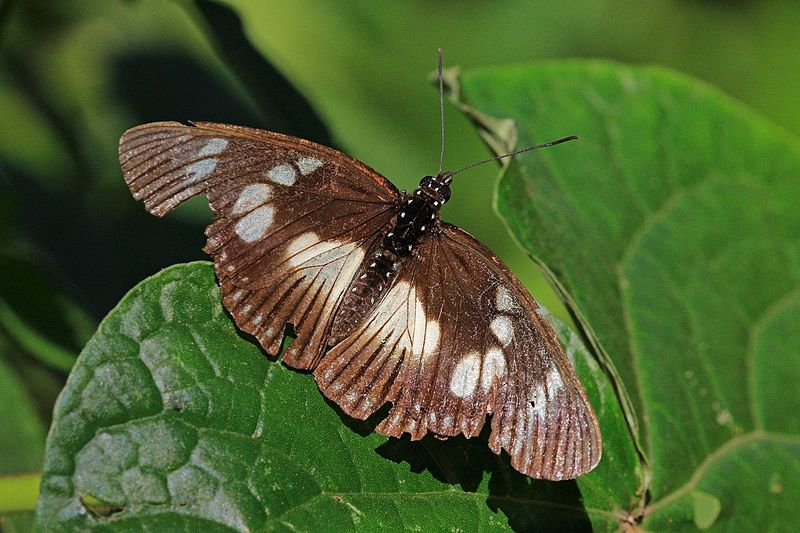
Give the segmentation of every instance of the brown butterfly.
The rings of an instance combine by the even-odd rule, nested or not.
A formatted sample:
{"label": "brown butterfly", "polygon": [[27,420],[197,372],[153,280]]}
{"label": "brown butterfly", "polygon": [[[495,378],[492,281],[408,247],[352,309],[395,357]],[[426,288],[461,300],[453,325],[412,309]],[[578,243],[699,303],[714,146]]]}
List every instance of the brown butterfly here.
{"label": "brown butterfly", "polygon": [[431,432],[439,437],[479,435],[487,414],[492,414],[489,447],[496,453],[506,449],[514,468],[529,476],[554,480],[575,478],[591,470],[601,458],[601,440],[596,417],[561,345],[530,294],[495,254],[464,231],[439,219],[439,210],[449,199],[453,171],[424,177],[411,195],[400,191],[378,172],[338,151],[300,138],[251,128],[204,122],[157,122],[129,129],[120,140],[119,154],[125,180],[136,199],[143,200],[148,211],[161,217],[194,195],[206,194],[216,219],[207,229],[206,252],[213,256],[224,304],[240,328],[256,337],[267,353],[278,354],[287,324],[291,324],[297,336],[282,358],[290,367],[312,370],[321,391],[352,417],[366,419],[389,401],[393,406],[376,431],[396,438],[407,432],[416,440]]}

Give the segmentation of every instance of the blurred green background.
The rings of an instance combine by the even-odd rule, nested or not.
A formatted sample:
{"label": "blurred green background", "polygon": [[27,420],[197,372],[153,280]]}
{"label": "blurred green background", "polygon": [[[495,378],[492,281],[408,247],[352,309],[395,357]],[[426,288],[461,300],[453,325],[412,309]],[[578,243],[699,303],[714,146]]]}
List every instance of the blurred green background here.
{"label": "blurred green background", "polygon": [[[20,1],[0,1],[0,297],[0,476],[38,470],[53,401],[75,356],[102,317],[141,279],[170,264],[202,258],[203,228],[210,215],[203,201],[193,202],[166,219],[157,220],[130,198],[117,164],[117,142],[124,129],[151,120],[211,120],[259,127],[298,135],[339,148],[379,170],[401,188],[413,188],[422,175],[436,171],[439,146],[438,99],[429,77],[435,66],[435,49],[443,47],[446,66],[476,67],[557,58],[610,58],[625,62],[664,65],[713,83],[795,133],[800,133],[800,54],[800,3],[792,1],[719,0],[422,2],[246,1]],[[492,211],[496,165],[472,170],[456,188],[443,216],[471,232],[502,256],[541,302],[565,317],[564,308]],[[490,155],[466,118],[448,105],[445,167],[454,168]],[[0,479],[0,512],[30,507],[35,480],[24,489],[1,492],[12,485]],[[579,132],[566,122],[539,142]],[[25,515],[0,525],[4,530],[25,529]]]}

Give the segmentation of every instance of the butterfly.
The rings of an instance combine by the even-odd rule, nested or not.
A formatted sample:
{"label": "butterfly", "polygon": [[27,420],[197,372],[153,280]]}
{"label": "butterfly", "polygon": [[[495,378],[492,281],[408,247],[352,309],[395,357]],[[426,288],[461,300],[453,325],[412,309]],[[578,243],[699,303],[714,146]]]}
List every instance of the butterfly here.
{"label": "butterfly", "polygon": [[403,193],[377,171],[337,150],[292,136],[245,127],[205,122],[156,122],[131,128],[120,138],[119,155],[126,184],[151,214],[162,216],[193,196],[206,194],[216,219],[207,227],[205,251],[212,256],[224,304],[239,328],[255,337],[267,353],[278,355],[288,323],[297,337],[282,356],[289,367],[312,371],[320,390],[349,416],[365,420],[388,402],[392,406],[375,431],[396,438],[408,433],[414,441],[430,433],[442,438],[463,434],[466,438],[477,436],[491,414],[489,446],[493,453],[508,452],[513,468],[529,476],[551,480],[572,479],[590,471],[600,460],[602,443],[596,416],[556,335],[523,285],[493,252],[462,229],[440,220],[438,211],[450,199],[453,171],[424,177],[412,194]]}

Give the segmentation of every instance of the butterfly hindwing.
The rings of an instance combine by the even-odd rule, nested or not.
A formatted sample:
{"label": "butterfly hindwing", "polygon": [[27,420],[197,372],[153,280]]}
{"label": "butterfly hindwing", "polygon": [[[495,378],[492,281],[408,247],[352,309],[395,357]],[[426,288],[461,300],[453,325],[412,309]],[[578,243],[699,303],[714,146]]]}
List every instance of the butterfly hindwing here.
{"label": "butterfly hindwing", "polygon": [[120,141],[120,158],[126,181],[137,199],[142,199],[150,212],[161,216],[192,196],[206,193],[217,219],[207,230],[207,252],[213,256],[225,304],[241,329],[256,336],[268,352],[278,353],[286,322],[294,325],[297,337],[284,361],[297,368],[313,368],[322,353],[328,330],[344,293],[364,257],[394,215],[401,194],[391,183],[369,167],[335,150],[289,136],[248,128],[201,122],[191,126],[168,122],[143,125],[128,131]]}
{"label": "butterfly hindwing", "polygon": [[538,307],[525,288],[489,249],[455,226],[442,224],[441,229],[420,242],[417,253],[405,262],[395,282],[362,325],[329,352],[314,372],[322,391],[352,416],[365,419],[389,400],[393,407],[376,430],[395,437],[409,432],[414,440],[429,432],[444,436],[463,434],[468,437],[479,434],[487,414],[492,413],[490,446],[495,453],[505,448],[516,470],[537,478],[570,479],[587,472],[599,461],[601,450],[600,436],[595,415],[552,328],[536,311]]}

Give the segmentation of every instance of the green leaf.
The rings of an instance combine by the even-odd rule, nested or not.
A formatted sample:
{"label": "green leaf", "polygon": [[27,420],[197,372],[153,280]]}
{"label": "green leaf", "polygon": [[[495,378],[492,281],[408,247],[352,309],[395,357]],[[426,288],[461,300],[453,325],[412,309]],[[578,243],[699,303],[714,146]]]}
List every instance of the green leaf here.
{"label": "green leaf", "polygon": [[692,480],[679,490],[653,504],[648,510],[647,529],[654,531],[686,531],[694,526],[721,531],[791,531],[797,528],[797,503],[800,499],[800,485],[797,474],[800,470],[800,445],[796,437],[788,438],[754,432],[735,440],[710,457],[698,469]]}
{"label": "green leaf", "polygon": [[581,337],[567,326],[565,322],[545,312],[546,317],[554,327],[578,373],[599,419],[603,441],[603,457],[595,470],[577,480],[587,510],[593,511],[592,520],[596,530],[608,529],[615,532],[619,526],[618,509],[638,509],[640,502],[641,479],[643,466],[631,435],[630,430],[617,397],[617,392],[593,357],[587,353]]}
{"label": "green leaf", "polygon": [[[36,523],[46,531],[106,529],[110,531],[138,530],[145,527],[234,530],[340,530],[344,531],[474,529],[588,527],[588,514],[611,530],[617,524],[607,505],[584,509],[581,501],[619,501],[613,477],[631,470],[632,449],[625,458],[616,448],[609,448],[602,464],[580,484],[533,481],[511,470],[507,458],[489,452],[485,438],[438,440],[429,438],[413,443],[405,439],[388,439],[372,432],[375,421],[359,422],[345,417],[323,398],[311,377],[268,360],[254,344],[241,336],[222,308],[212,266],[204,262],[168,268],[134,288],[107,317],[80,356],[57,404],[49,439]],[[607,434],[628,433],[611,386],[576,336],[558,324]]]}
{"label": "green leaf", "polygon": [[0,330],[0,422],[0,491],[0,522],[3,532],[30,531],[32,520],[32,511],[36,502],[38,476],[28,474],[41,468],[45,437],[45,427],[37,415],[34,403],[21,379],[8,363],[10,354],[15,348],[13,343]]}
{"label": "green leaf", "polygon": [[[768,492],[769,477],[797,469],[798,425],[800,364],[797,321],[800,306],[800,141],[710,87],[659,68],[635,68],[599,62],[573,62],[465,72],[461,79],[459,104],[470,114],[474,108],[491,117],[515,119],[521,147],[568,134],[579,134],[582,140],[515,158],[499,185],[497,208],[521,243],[549,271],[613,374],[618,374],[638,414],[629,418],[649,457],[650,505],[645,511],[660,527],[671,519],[686,518],[685,527],[694,524],[692,491],[699,490],[720,501],[721,511],[713,525],[746,523],[726,520],[758,508],[782,511],[762,514],[761,528],[795,525],[800,518],[796,506],[798,477],[781,476],[782,491]],[[681,514],[670,502],[676,499],[685,507]]]}

